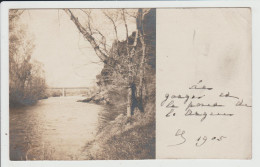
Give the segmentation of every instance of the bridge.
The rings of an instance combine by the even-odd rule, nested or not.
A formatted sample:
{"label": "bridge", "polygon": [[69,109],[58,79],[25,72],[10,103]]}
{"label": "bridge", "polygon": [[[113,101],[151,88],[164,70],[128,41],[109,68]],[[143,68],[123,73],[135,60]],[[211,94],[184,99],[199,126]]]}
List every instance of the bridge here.
{"label": "bridge", "polygon": [[66,95],[66,91],[71,90],[85,90],[86,91],[90,89],[89,87],[49,87],[46,89],[51,90],[61,90],[62,92],[62,96],[65,97]]}

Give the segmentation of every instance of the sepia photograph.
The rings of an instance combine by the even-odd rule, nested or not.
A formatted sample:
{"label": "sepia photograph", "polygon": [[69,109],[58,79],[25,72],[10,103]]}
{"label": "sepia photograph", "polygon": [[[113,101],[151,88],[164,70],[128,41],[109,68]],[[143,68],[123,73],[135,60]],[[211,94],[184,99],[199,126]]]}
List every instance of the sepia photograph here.
{"label": "sepia photograph", "polygon": [[71,9],[9,9],[9,151],[10,161],[53,160],[114,160],[155,159],[155,128],[156,40],[156,9],[144,8],[138,8],[126,9],[122,8],[112,9]]}

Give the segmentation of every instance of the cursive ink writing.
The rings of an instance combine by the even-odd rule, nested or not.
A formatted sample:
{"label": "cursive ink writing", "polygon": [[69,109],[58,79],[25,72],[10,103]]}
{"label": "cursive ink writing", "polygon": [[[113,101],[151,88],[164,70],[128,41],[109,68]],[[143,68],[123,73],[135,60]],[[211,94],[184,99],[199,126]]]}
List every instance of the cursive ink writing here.
{"label": "cursive ink writing", "polygon": [[[195,136],[195,146],[198,147],[200,147],[209,142],[215,142],[213,141],[219,142],[223,141],[223,140],[228,137],[222,135],[220,136],[215,136],[215,135],[210,137],[210,136],[203,135],[198,137]],[[178,140],[180,140],[180,142],[176,144],[168,145],[168,147],[176,146],[181,145],[191,140],[191,141],[194,140],[194,139],[188,138],[187,138],[183,135],[187,132],[185,130],[179,129],[178,129],[174,136],[177,137]]]}
{"label": "cursive ink writing", "polygon": [[199,147],[205,144],[208,139],[207,136],[201,137],[201,136],[195,141],[197,141],[195,145],[198,147]]}
{"label": "cursive ink writing", "polygon": [[204,95],[200,96],[196,96],[194,95],[190,96],[186,94],[185,96],[179,95],[172,95],[171,98],[185,99],[184,102],[185,105],[189,99],[200,99],[206,96]]}
{"label": "cursive ink writing", "polygon": [[179,95],[181,94],[177,95],[173,95],[169,96],[169,93],[166,93],[165,95],[165,99],[161,102],[161,106],[163,106],[169,98],[170,97],[172,99],[185,99],[184,102],[185,105],[189,99],[200,99],[204,97],[205,97],[205,95],[199,96],[191,95],[185,94],[187,95]]}
{"label": "cursive ink writing", "polygon": [[[232,135],[232,133],[230,133],[224,129],[218,130],[222,127],[229,128],[228,126],[220,126],[220,124],[224,124],[229,121],[232,121],[239,117],[239,112],[235,112],[240,106],[244,111],[246,107],[252,107],[252,106],[244,102],[245,98],[243,99],[238,96],[232,94],[230,90],[222,91],[218,93],[216,88],[206,86],[201,79],[199,82],[185,89],[191,89],[189,90],[184,90],[186,93],[180,92],[172,94],[166,92],[160,104],[163,109],[162,116],[167,119],[171,119],[175,122],[174,126],[178,128],[174,130],[172,135],[173,139],[169,143],[168,147],[187,145],[191,144],[195,148],[202,148],[206,146],[210,146],[212,144],[220,143],[224,141]],[[228,135],[223,135],[223,132],[228,132]],[[234,119],[229,119],[235,115]],[[197,119],[198,123],[193,122]],[[225,142],[221,144],[229,144]],[[210,132],[211,135],[207,134]]]}
{"label": "cursive ink writing", "polygon": [[175,106],[173,99],[172,101],[169,101],[171,102],[167,104],[169,105],[166,105],[166,108],[178,108],[178,106]]}
{"label": "cursive ink writing", "polygon": [[186,112],[189,108],[196,107],[223,107],[225,106],[217,103],[217,102],[213,104],[209,104],[199,103],[194,104],[193,105],[192,100],[186,108],[185,110]]}
{"label": "cursive ink writing", "polygon": [[225,138],[228,138],[224,136],[216,137],[215,136],[210,138],[206,136],[201,136],[196,140],[196,144],[194,144],[198,147],[201,147],[203,145],[208,141],[221,141]]}
{"label": "cursive ink writing", "polygon": [[[166,108],[177,108],[179,107],[174,105],[174,100],[170,101],[166,106]],[[166,95],[165,93],[165,99],[161,102],[161,106],[163,106],[165,104],[169,97],[169,96],[168,92]]]}
{"label": "cursive ink writing", "polygon": [[169,94],[167,92],[165,95],[165,99],[161,102],[161,106],[163,106],[165,102],[166,102],[169,97]]}
{"label": "cursive ink writing", "polygon": [[243,102],[243,98],[242,100],[237,102],[236,105],[237,106],[242,106],[249,107],[253,107],[247,104],[244,104]]}
{"label": "cursive ink writing", "polygon": [[233,116],[234,114],[220,113],[215,113],[211,112],[210,116]]}
{"label": "cursive ink writing", "polygon": [[211,112],[209,115],[207,112],[204,112],[200,113],[199,111],[195,111],[195,112],[190,109],[189,108],[185,114],[185,116],[195,116],[202,117],[200,121],[202,122],[203,121],[206,119],[208,115],[211,116],[232,116],[235,114],[220,113],[215,113]]}
{"label": "cursive ink writing", "polygon": [[171,145],[168,146],[175,146],[183,144],[186,142],[186,138],[184,137],[185,131],[180,129],[179,128],[175,134],[176,137],[180,137],[182,140],[183,141],[177,144]]}
{"label": "cursive ink writing", "polygon": [[175,116],[176,114],[175,112],[174,114],[174,109],[171,109],[169,113],[166,114],[166,117],[170,117],[172,113],[172,116]]}
{"label": "cursive ink writing", "polygon": [[198,83],[190,87],[189,89],[200,89],[211,90],[214,88],[209,88],[204,85],[203,86],[199,86],[200,83],[202,83],[202,81],[201,79]]}
{"label": "cursive ink writing", "polygon": [[220,94],[219,97],[227,97],[239,99],[239,98],[235,96],[231,96],[229,92],[225,94],[223,93]]}
{"label": "cursive ink writing", "polygon": [[196,112],[198,111],[194,112],[190,109],[188,109],[188,110],[185,114],[185,116],[198,116],[202,117],[201,120],[201,122],[206,119],[206,118],[208,114],[206,112],[200,113]]}

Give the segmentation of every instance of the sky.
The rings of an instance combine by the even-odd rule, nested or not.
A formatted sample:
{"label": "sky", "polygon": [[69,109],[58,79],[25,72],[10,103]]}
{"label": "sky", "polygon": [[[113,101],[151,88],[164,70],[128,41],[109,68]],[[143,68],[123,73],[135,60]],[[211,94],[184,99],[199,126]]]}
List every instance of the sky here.
{"label": "sky", "polygon": [[[87,87],[95,85],[96,81],[96,75],[100,73],[103,67],[103,63],[99,60],[89,42],[85,40],[67,14],[63,10],[51,9],[35,9],[30,10],[26,10],[21,17],[21,21],[28,26],[28,32],[34,36],[35,48],[32,57],[32,59],[42,62],[45,73],[47,84],[51,87]],[[93,20],[96,25],[107,37],[108,43],[112,44],[112,39],[114,39],[114,33],[112,25],[102,17],[100,9],[96,9],[93,13]],[[84,25],[85,18],[84,20],[85,15],[78,10],[74,12],[80,17],[79,19]],[[120,40],[125,39],[125,33],[123,27],[119,27],[119,36]],[[135,26],[133,21],[129,20],[129,32],[134,30]]]}

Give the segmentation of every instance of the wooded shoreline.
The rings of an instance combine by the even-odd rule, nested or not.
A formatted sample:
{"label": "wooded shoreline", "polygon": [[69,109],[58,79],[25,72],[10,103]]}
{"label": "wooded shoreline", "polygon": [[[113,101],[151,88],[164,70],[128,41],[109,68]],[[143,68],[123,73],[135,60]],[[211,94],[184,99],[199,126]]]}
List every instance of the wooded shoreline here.
{"label": "wooded shoreline", "polygon": [[[98,132],[94,140],[86,144],[86,148],[83,152],[81,159],[155,159],[155,127],[156,65],[156,9],[63,9],[61,10],[90,46],[103,65],[101,72],[96,77],[97,90],[91,90],[91,93],[86,94],[86,99],[77,101],[99,104],[99,105],[107,105],[107,109],[99,113],[98,127]],[[9,93],[10,107],[32,105],[36,104],[38,100],[53,96],[57,97],[61,95],[59,91],[48,94],[43,67],[39,62],[32,62],[31,57],[34,47],[33,39],[29,39],[30,34],[26,34],[27,30],[21,26],[18,26],[17,21],[23,13],[23,10],[11,10],[9,17],[10,23],[10,48],[9,52],[10,56],[10,78]],[[107,26],[113,27],[112,38],[113,38],[111,46],[107,43],[109,36],[104,34],[95,22],[95,12],[101,18],[107,21]],[[128,31],[132,24],[136,28],[132,31]],[[121,28],[121,36],[124,36],[120,41],[119,36],[119,29]],[[21,50],[26,47],[28,50]],[[81,17],[83,13],[84,17]],[[29,42],[18,42],[25,41]]]}

